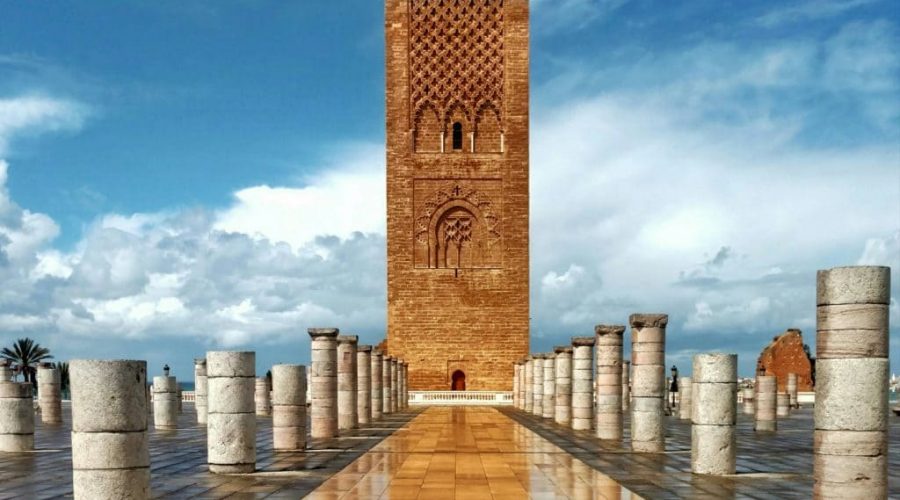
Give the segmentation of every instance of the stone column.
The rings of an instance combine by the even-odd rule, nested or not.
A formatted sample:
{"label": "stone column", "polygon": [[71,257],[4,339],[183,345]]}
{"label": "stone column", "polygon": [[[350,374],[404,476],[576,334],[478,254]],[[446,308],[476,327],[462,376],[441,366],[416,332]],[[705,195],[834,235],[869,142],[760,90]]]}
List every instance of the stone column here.
{"label": "stone column", "polygon": [[692,417],[692,382],[692,377],[681,377],[679,380],[679,388],[680,400],[678,410],[678,418],[684,420],[690,420]]}
{"label": "stone column", "polygon": [[207,423],[208,403],[207,365],[205,358],[194,359],[195,408],[197,419],[197,423],[205,425]]}
{"label": "stone column", "polygon": [[533,410],[533,378],[534,364],[533,356],[528,355],[525,360],[524,369],[525,376],[524,381],[525,396],[524,399],[524,411],[530,414]]}
{"label": "stone column", "polygon": [[396,358],[391,358],[391,391],[390,395],[391,399],[391,412],[395,414],[398,410],[399,404],[399,395],[398,391],[399,387],[398,370],[398,365],[400,360]]}
{"label": "stone column", "polygon": [[30,451],[34,449],[34,434],[35,424],[34,405],[32,393],[32,385],[28,383],[17,383],[9,381],[0,381],[0,452],[17,452]]}
{"label": "stone column", "polygon": [[369,424],[372,419],[371,392],[372,394],[371,362],[372,346],[368,345],[358,345],[357,350],[357,423],[360,425]]}
{"label": "stone column", "polygon": [[790,398],[788,392],[778,392],[776,396],[776,418],[784,418],[790,416]]}
{"label": "stone column", "polygon": [[799,408],[798,399],[798,378],[796,373],[789,373],[787,381],[787,391],[789,398],[789,404],[791,408]]}
{"label": "stone column", "polygon": [[819,498],[886,498],[888,494],[888,418],[887,395],[889,376],[889,335],[890,267],[861,266],[820,270],[817,275],[816,400],[814,407],[814,497]]}
{"label": "stone column", "polygon": [[519,409],[519,399],[518,395],[519,389],[519,374],[520,376],[519,365],[516,361],[513,366],[513,404],[514,408]]}
{"label": "stone column", "polygon": [[209,351],[207,355],[208,389],[208,410],[207,441],[209,471],[216,474],[249,473],[255,471],[256,459],[255,371],[256,360],[254,352]]}
{"label": "stone column", "polygon": [[146,361],[116,361],[74,360],[70,363],[70,381],[72,404],[72,442],[73,491],[75,499],[91,500],[120,498],[147,499],[151,498],[148,438],[148,404],[145,391],[146,383]]}
{"label": "stone column", "polygon": [[744,415],[755,415],[754,387],[743,387],[742,390],[743,405],[742,406]]}
{"label": "stone column", "polygon": [[595,343],[595,336],[589,337],[572,337],[573,348],[572,363],[572,397],[571,424],[573,430],[590,430],[593,419],[593,372],[592,368],[593,360],[593,347]]}
{"label": "stone column", "polygon": [[408,380],[409,380],[408,373],[409,363],[403,360],[402,367],[402,385],[401,408],[402,410],[408,409],[409,403]]}
{"label": "stone column", "polygon": [[156,429],[177,429],[178,404],[177,397],[177,384],[176,377],[170,376],[155,376],[153,379],[153,395],[154,425]]}
{"label": "stone column", "polygon": [[534,368],[533,369],[533,401],[532,414],[542,418],[543,412],[543,404],[544,400],[543,395],[543,378],[544,372],[543,368],[544,362],[544,354],[535,354],[533,357]]}
{"label": "stone column", "polygon": [[392,384],[391,373],[392,357],[388,356],[383,356],[382,373],[382,414],[386,415],[392,413],[392,404],[391,400]]}
{"label": "stone column", "polygon": [[255,394],[254,398],[255,402],[255,411],[258,416],[271,416],[271,399],[268,384],[267,377],[257,377],[255,381]]}
{"label": "stone column", "polygon": [[633,372],[631,433],[632,449],[637,452],[654,453],[662,453],[665,449],[664,400],[665,388],[665,332],[668,316],[664,314],[632,314],[629,319],[632,329],[632,358]]}
{"label": "stone column", "polygon": [[338,417],[337,394],[337,337],[340,331],[336,328],[309,328],[308,332],[311,338],[311,349],[312,349],[310,382],[311,398],[310,412],[311,416],[311,439],[333,438],[337,435],[338,428],[337,423]]}
{"label": "stone column", "polygon": [[8,382],[12,381],[12,376],[13,374],[11,369],[9,366],[9,361],[5,359],[0,359],[0,383],[4,382]]}
{"label": "stone column", "polygon": [[774,431],[777,429],[776,418],[776,400],[777,380],[775,376],[766,376],[758,375],[756,382],[755,402],[756,410],[756,416],[755,431]]}
{"label": "stone column", "polygon": [[182,383],[178,382],[176,385],[176,401],[177,413],[180,414],[183,412],[183,388]]}
{"label": "stone column", "polygon": [[558,424],[567,427],[571,427],[572,387],[572,347],[566,346],[557,346],[553,349],[556,355],[555,364],[556,392],[556,397],[554,403],[554,421]]}
{"label": "stone column", "polygon": [[274,449],[287,451],[292,450],[304,450],[306,446],[306,436],[307,408],[306,403],[307,381],[306,367],[302,365],[286,364],[279,364],[272,367],[273,437]]}
{"label": "stone column", "polygon": [[623,412],[630,410],[631,392],[631,378],[630,376],[631,362],[623,359],[622,370],[622,406]]}
{"label": "stone column", "polygon": [[337,339],[337,376],[338,392],[337,396],[338,414],[338,430],[342,431],[357,428],[358,415],[357,402],[358,392],[357,369],[357,350],[358,336],[340,335]]}
{"label": "stone column", "polygon": [[698,474],[727,475],[736,473],[736,439],[735,431],[737,410],[736,403],[737,381],[737,354],[710,353],[694,355],[693,360],[693,378],[692,397],[696,400],[692,406],[692,448],[691,466],[692,472]]}
{"label": "stone column", "polygon": [[596,436],[601,439],[612,440],[621,440],[623,436],[622,383],[623,334],[625,330],[625,326],[613,325],[596,325],[595,330],[596,381],[595,385],[596,395]]}
{"label": "stone column", "polygon": [[555,354],[551,353],[544,354],[543,365],[543,389],[542,418],[553,419],[555,414],[556,379],[555,360]]}
{"label": "stone column", "polygon": [[381,351],[373,349],[371,357],[371,404],[371,417],[373,421],[381,418],[383,407],[383,355]]}
{"label": "stone column", "polygon": [[59,371],[48,363],[43,363],[38,367],[37,374],[39,403],[41,410],[41,418],[43,423],[50,424],[57,424],[62,423],[61,388],[61,380]]}

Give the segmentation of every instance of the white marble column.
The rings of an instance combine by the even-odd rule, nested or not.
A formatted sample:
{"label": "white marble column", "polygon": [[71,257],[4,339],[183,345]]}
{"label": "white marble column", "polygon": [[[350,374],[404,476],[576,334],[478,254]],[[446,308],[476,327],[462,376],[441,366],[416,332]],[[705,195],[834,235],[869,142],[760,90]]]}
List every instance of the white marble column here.
{"label": "white marble column", "polygon": [[785,418],[790,416],[790,395],[786,392],[778,392],[776,395],[776,418]]}
{"label": "white marble column", "polygon": [[310,380],[311,402],[310,408],[311,418],[311,439],[317,439],[334,438],[338,433],[337,378],[337,337],[340,331],[336,328],[309,328],[308,332],[311,338],[311,347],[312,351]]}
{"label": "white marble column", "polygon": [[206,425],[207,421],[208,405],[207,363],[205,358],[199,358],[194,360],[195,408],[197,420],[198,424]]}
{"label": "white marble column", "polygon": [[533,371],[533,402],[532,413],[540,418],[543,414],[543,409],[544,397],[543,399],[544,353],[533,355],[534,370]]}
{"label": "white marble column", "polygon": [[571,427],[572,391],[572,355],[573,349],[569,346],[555,346],[554,351],[556,356],[555,361],[556,395],[554,403],[554,422],[565,427]]}
{"label": "white marble column", "polygon": [[787,387],[786,387],[789,398],[789,404],[791,408],[799,408],[798,399],[798,378],[796,373],[789,373],[787,380]]}
{"label": "white marble column", "polygon": [[153,395],[154,425],[156,429],[164,429],[168,430],[177,429],[178,404],[177,399],[177,384],[176,377],[170,376],[157,376],[153,378]]}
{"label": "white marble column", "polygon": [[391,400],[391,412],[395,414],[398,410],[399,404],[399,388],[398,367],[400,360],[397,358],[392,358],[390,367],[391,373],[391,390],[390,394]]}
{"label": "white marble column", "polygon": [[755,415],[755,405],[754,392],[755,392],[753,387],[744,387],[741,389],[743,402],[742,407],[742,412],[746,415]]}
{"label": "white marble column", "polygon": [[623,413],[630,410],[631,394],[631,378],[630,374],[631,370],[631,362],[623,359],[622,372],[622,405]]}
{"label": "white marble column", "polygon": [[208,401],[207,446],[209,471],[216,474],[249,473],[255,471],[256,457],[255,373],[256,360],[255,352],[209,351],[206,357],[207,361]]}
{"label": "white marble column", "polygon": [[524,381],[525,396],[524,399],[524,411],[528,413],[533,413],[533,399],[534,395],[533,390],[533,382],[534,360],[533,356],[529,355],[525,358],[524,369],[525,376]]}
{"label": "white marble column", "polygon": [[543,365],[544,372],[543,377],[543,393],[542,418],[553,419],[555,414],[556,386],[555,354],[551,353],[544,354]]}
{"label": "white marble column", "polygon": [[286,451],[304,450],[306,446],[307,426],[307,407],[306,403],[307,381],[306,367],[302,365],[279,364],[272,367],[273,443],[275,450]]}
{"label": "white marble column", "polygon": [[32,385],[28,383],[19,383],[8,381],[0,381],[0,452],[22,452],[34,450],[34,440],[35,422],[34,405],[32,393]]}
{"label": "white marble column", "polygon": [[377,420],[381,418],[383,410],[383,355],[381,351],[373,348],[371,359],[371,378],[372,382],[371,395],[371,405],[372,421]]}
{"label": "white marble column", "polygon": [[44,424],[57,424],[62,423],[61,388],[61,379],[59,370],[55,368],[49,363],[43,363],[38,367],[37,374],[39,403],[41,410],[41,419]]}
{"label": "white marble column", "polygon": [[661,453],[665,451],[664,395],[665,391],[665,334],[668,317],[666,314],[632,314],[629,319],[632,330],[632,365],[633,369],[631,431],[632,449],[637,452],[650,453]]}
{"label": "white marble column", "polygon": [[756,380],[755,403],[756,408],[755,427],[756,431],[770,432],[777,430],[776,415],[776,400],[777,380],[775,376],[768,376],[758,375]]}
{"label": "white marble column", "polygon": [[735,430],[737,410],[736,404],[737,382],[737,354],[706,353],[694,355],[693,360],[692,396],[695,400],[692,405],[692,448],[691,469],[694,474],[729,475],[736,473],[736,445]]}
{"label": "white marble column", "polygon": [[255,411],[257,416],[271,416],[271,397],[268,385],[268,381],[266,377],[257,377],[255,381]]}
{"label": "white marble column", "polygon": [[888,494],[888,421],[889,343],[890,267],[859,266],[820,270],[817,275],[816,398],[814,409],[814,498],[886,498]]}
{"label": "white marble column", "polygon": [[622,385],[623,336],[625,326],[615,325],[596,325],[595,330],[595,355],[596,359],[595,378],[596,437],[606,440],[621,440],[623,436]]}
{"label": "white marble column", "polygon": [[572,337],[573,352],[572,371],[572,417],[571,424],[573,430],[590,430],[593,422],[594,414],[593,394],[594,390],[593,381],[593,347],[595,343],[595,336],[588,337]]}
{"label": "white marble column", "polygon": [[358,411],[357,404],[358,392],[357,369],[357,350],[358,336],[340,335],[337,339],[337,375],[338,393],[337,397],[338,409],[338,427],[339,431],[354,429],[358,424]]}
{"label": "white marble column", "polygon": [[386,415],[393,413],[392,406],[392,365],[393,357],[385,355],[383,358],[382,371],[382,414]]}
{"label": "white marble column", "polygon": [[368,345],[358,345],[357,350],[357,423],[360,425],[365,425],[370,423],[372,419],[371,395],[372,391],[371,364],[372,346]]}
{"label": "white marble column", "polygon": [[678,417],[683,420],[690,420],[692,417],[692,391],[693,379],[690,377],[681,377],[679,380],[679,395]]}
{"label": "white marble column", "polygon": [[150,457],[148,443],[148,402],[146,396],[146,361],[117,361],[73,360],[70,364],[70,382],[72,402],[72,457],[74,498],[78,500],[92,500],[126,498],[131,499],[151,499],[150,478]]}

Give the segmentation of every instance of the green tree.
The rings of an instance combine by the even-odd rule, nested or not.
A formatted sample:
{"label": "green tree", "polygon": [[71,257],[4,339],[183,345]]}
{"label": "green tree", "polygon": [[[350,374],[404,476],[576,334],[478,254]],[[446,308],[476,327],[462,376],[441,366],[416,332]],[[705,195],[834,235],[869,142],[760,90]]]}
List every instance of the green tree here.
{"label": "green tree", "polygon": [[68,395],[69,391],[69,362],[58,362],[53,365],[58,370],[60,377],[60,390],[64,396]]}
{"label": "green tree", "polygon": [[21,338],[16,341],[11,348],[3,348],[0,352],[0,357],[8,360],[15,366],[14,370],[17,375],[22,373],[26,381],[36,385],[36,377],[37,365],[42,361],[54,358],[48,349],[41,346],[33,340],[29,338]]}

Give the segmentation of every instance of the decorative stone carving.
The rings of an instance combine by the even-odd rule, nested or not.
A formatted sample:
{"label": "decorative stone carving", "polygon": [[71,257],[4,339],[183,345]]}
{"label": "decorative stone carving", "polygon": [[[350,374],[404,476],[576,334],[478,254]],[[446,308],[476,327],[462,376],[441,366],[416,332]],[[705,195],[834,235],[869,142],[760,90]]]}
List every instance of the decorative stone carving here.
{"label": "decorative stone carving", "polygon": [[500,219],[499,207],[491,199],[500,199],[502,186],[499,180],[470,180],[450,181],[417,180],[415,184],[414,201],[416,215],[414,232],[415,266],[419,268],[497,268],[502,266]]}
{"label": "decorative stone carving", "polygon": [[[485,143],[490,145],[478,150],[485,152],[500,151],[494,133],[502,127],[502,106],[504,94],[504,81],[503,0],[462,1],[458,0],[411,0],[409,7],[409,69],[411,114],[415,148],[419,152],[438,152],[442,150],[440,140],[444,137],[444,150],[452,150],[451,123],[461,123],[465,135],[475,130],[472,125],[486,130]],[[464,141],[462,150],[469,151],[467,137],[463,137]]]}

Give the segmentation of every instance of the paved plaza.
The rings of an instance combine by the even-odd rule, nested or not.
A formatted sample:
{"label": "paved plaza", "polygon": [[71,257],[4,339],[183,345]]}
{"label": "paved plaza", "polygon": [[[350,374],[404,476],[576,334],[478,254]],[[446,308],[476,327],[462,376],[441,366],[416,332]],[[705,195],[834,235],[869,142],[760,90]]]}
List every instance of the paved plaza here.
{"label": "paved plaza", "polygon": [[[509,407],[419,407],[385,417],[372,426],[350,432],[343,437],[311,443],[315,451],[274,453],[272,449],[271,418],[258,417],[258,473],[216,476],[207,472],[205,428],[196,425],[192,407],[187,404],[175,431],[150,430],[152,483],[154,498],[345,498],[463,498],[743,498],[766,499],[808,498],[812,490],[812,409],[802,409],[780,421],[777,433],[759,434],[752,431],[752,420],[742,414],[738,424],[738,474],[730,477],[697,476],[690,473],[690,422],[667,416],[666,454],[639,454],[629,451],[627,417],[623,447],[598,441],[589,431],[573,431]],[[58,498],[71,496],[70,410],[64,405],[65,425],[49,426],[37,422],[35,453],[0,454],[0,498]],[[900,463],[900,418],[891,418],[890,463]],[[890,495],[900,495],[900,470],[890,469]]]}

